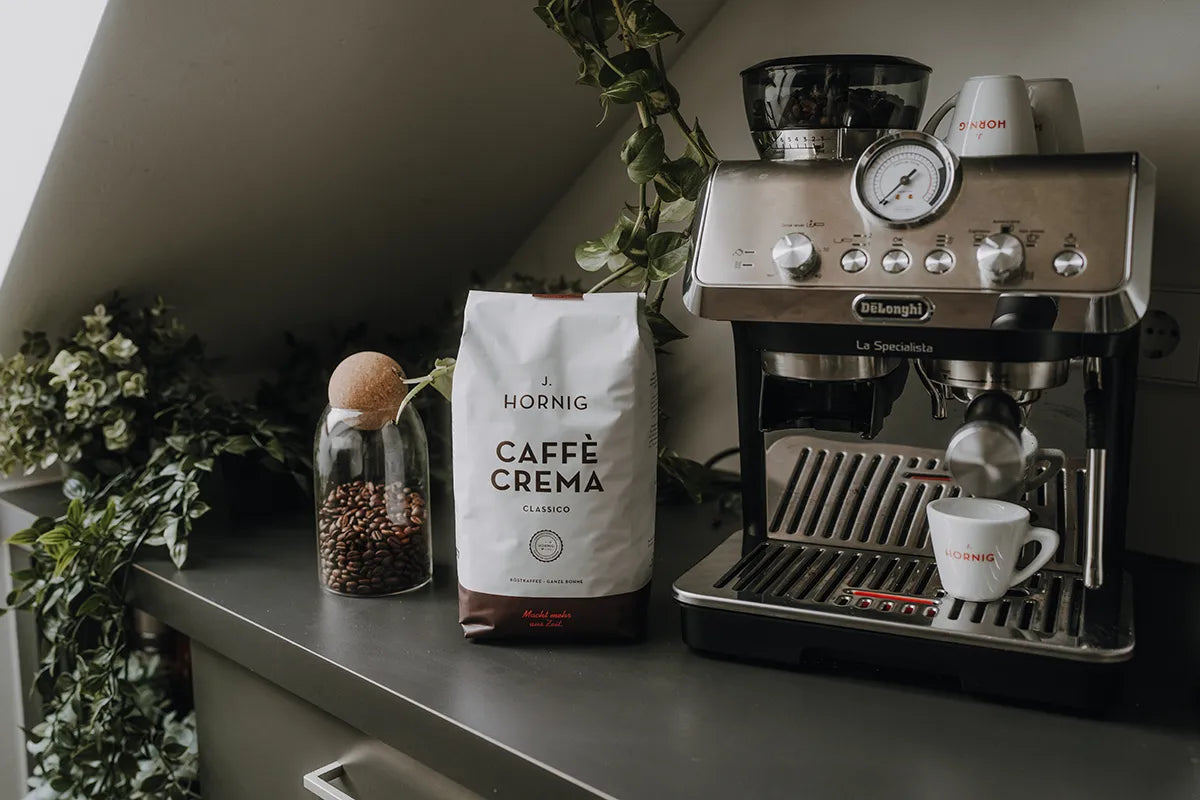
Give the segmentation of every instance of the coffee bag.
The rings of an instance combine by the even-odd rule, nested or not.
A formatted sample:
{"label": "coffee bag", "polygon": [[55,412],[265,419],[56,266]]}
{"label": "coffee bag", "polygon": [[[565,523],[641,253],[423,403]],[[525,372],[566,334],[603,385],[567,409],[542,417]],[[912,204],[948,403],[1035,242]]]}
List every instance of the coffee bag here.
{"label": "coffee bag", "polygon": [[467,638],[629,638],[643,630],[653,554],[657,439],[657,385],[652,338],[637,293],[614,293],[561,297],[485,292],[470,292],[454,381],[452,412],[456,535],[461,625]]}

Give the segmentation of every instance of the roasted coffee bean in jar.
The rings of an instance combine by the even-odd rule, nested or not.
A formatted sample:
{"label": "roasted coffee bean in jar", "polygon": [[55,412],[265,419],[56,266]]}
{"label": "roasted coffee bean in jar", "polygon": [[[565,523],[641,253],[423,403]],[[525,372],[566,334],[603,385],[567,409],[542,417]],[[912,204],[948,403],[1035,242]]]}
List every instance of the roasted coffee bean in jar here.
{"label": "roasted coffee bean in jar", "polygon": [[426,437],[416,410],[410,405],[398,412],[406,391],[403,372],[393,360],[378,353],[359,353],[343,361],[330,380],[330,403],[319,423],[315,444],[314,461],[319,580],[328,591],[349,596],[379,596],[406,592],[428,584],[433,574],[428,503],[428,461]]}

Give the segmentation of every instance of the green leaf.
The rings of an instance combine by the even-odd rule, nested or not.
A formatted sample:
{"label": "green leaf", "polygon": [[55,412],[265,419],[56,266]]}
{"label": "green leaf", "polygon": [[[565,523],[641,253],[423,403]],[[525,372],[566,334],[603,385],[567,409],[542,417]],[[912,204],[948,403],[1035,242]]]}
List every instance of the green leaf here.
{"label": "green leaf", "polygon": [[700,124],[699,120],[695,119],[692,129],[694,138],[699,144],[703,152],[699,150],[689,141],[683,157],[691,160],[707,170],[711,161],[715,163],[718,159]]}
{"label": "green leaf", "polygon": [[668,83],[663,86],[649,90],[646,94],[645,101],[650,112],[656,116],[665,114],[678,107],[680,103],[680,96],[676,88]]}
{"label": "green leaf", "polygon": [[575,34],[583,40],[601,46],[617,33],[619,27],[611,0],[585,0],[578,9],[571,14],[571,23]]}
{"label": "green leaf", "polygon": [[117,765],[122,774],[128,778],[132,778],[136,775],[138,767],[137,759],[133,754],[126,752],[122,752],[117,758]]}
{"label": "green leaf", "polygon": [[223,445],[222,450],[235,455],[242,455],[258,447],[249,435],[238,435],[229,438]]}
{"label": "green leaf", "polygon": [[187,747],[177,742],[170,742],[163,746],[163,754],[169,758],[178,758],[187,753]]}
{"label": "green leaf", "polygon": [[621,159],[626,164],[628,177],[635,183],[645,184],[654,178],[664,160],[665,141],[662,130],[654,123],[649,126],[640,128],[626,140],[621,151]]}
{"label": "green leaf", "polygon": [[190,442],[189,437],[182,435],[171,435],[166,437],[166,441],[167,445],[178,452],[182,453],[187,452]]}
{"label": "green leaf", "polygon": [[78,526],[83,523],[85,512],[85,508],[81,499],[75,498],[69,503],[66,516],[67,521],[72,525]]}
{"label": "green leaf", "polygon": [[691,241],[684,232],[658,232],[648,238],[647,251],[649,256],[648,267],[648,274],[651,280],[656,281],[666,280],[679,272],[686,266],[691,250]]}
{"label": "green leaf", "polygon": [[609,253],[618,252],[629,244],[629,234],[633,231],[634,220],[630,219],[626,214],[622,213],[612,229],[601,237],[600,241]]}
{"label": "green leaf", "polygon": [[600,77],[606,66],[597,54],[591,51],[585,51],[580,58],[576,83],[582,85],[601,87]]}
{"label": "green leaf", "polygon": [[657,349],[671,342],[687,338],[686,334],[681,331],[659,311],[648,308],[645,313],[647,321]]}
{"label": "green leaf", "polygon": [[608,88],[615,83],[620,77],[643,71],[655,74],[655,67],[653,59],[649,51],[641,48],[636,48],[611,55],[608,59],[617,71],[606,66],[600,76],[601,85]]}
{"label": "green leaf", "polygon": [[554,16],[548,8],[549,2],[547,2],[534,7],[533,11],[538,18],[549,28],[553,30],[557,28],[558,24]]}
{"label": "green leaf", "polygon": [[705,490],[709,482],[709,472],[702,464],[666,451],[659,454],[658,466],[660,486],[664,484],[671,485],[680,490],[694,503],[703,502]]}
{"label": "green leaf", "polygon": [[612,251],[602,240],[588,240],[577,246],[574,253],[577,264],[583,269],[590,272],[602,269],[607,263]]}
{"label": "green leaf", "polygon": [[37,537],[37,543],[46,546],[60,545],[69,541],[69,530],[64,527],[59,527],[46,532]]}
{"label": "green leaf", "polygon": [[456,359],[451,357],[443,357],[435,360],[435,368],[431,373],[431,386],[449,402],[452,397],[452,387],[453,377],[456,365]]}
{"label": "green leaf", "polygon": [[621,104],[629,104],[642,101],[648,93],[657,88],[658,84],[657,74],[651,69],[639,69],[628,73],[614,82],[600,93],[604,100]]}
{"label": "green leaf", "polygon": [[75,613],[77,617],[86,617],[92,614],[101,608],[106,602],[106,598],[100,594],[93,594],[86,598],[77,609]]}
{"label": "green leaf", "polygon": [[625,16],[626,22],[630,30],[633,44],[642,47],[652,46],[672,36],[683,37],[683,32],[666,13],[661,10],[650,0],[633,0],[626,5]]}
{"label": "green leaf", "polygon": [[695,202],[684,197],[680,197],[662,206],[658,221],[665,223],[687,222],[691,219],[695,209]]}
{"label": "green leaf", "polygon": [[167,774],[161,773],[154,773],[146,777],[141,783],[139,788],[143,792],[152,795],[160,790],[165,786],[167,779]]}
{"label": "green leaf", "polygon": [[707,173],[705,169],[687,157],[663,163],[659,173],[656,177],[656,187],[665,200],[673,201],[681,197],[693,201],[697,199]]}
{"label": "green leaf", "polygon": [[14,545],[28,546],[34,544],[38,539],[39,533],[33,528],[28,528],[15,534],[8,539],[8,543]]}
{"label": "green leaf", "polygon": [[277,437],[271,437],[266,443],[264,448],[268,455],[276,461],[282,463],[286,463],[286,455],[282,443]]}
{"label": "green leaf", "polygon": [[64,552],[62,556],[58,559],[53,574],[54,579],[62,576],[79,555],[79,549],[71,549]]}

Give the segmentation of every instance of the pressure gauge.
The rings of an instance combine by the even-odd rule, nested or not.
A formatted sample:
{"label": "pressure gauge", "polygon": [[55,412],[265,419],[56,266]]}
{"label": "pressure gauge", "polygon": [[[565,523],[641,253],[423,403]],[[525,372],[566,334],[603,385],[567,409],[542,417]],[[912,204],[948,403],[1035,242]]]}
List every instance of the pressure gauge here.
{"label": "pressure gauge", "polygon": [[857,206],[891,227],[912,227],[936,218],[948,204],[958,186],[957,158],[938,138],[918,131],[901,131],[884,136],[868,147],[859,158],[853,174],[853,191]]}

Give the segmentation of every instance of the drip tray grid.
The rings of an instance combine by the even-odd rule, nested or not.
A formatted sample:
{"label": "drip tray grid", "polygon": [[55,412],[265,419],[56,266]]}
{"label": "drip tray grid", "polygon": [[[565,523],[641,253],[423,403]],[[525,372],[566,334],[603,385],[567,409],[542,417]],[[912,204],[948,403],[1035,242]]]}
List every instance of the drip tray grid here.
{"label": "drip tray grid", "polygon": [[996,602],[974,603],[945,596],[929,541],[925,508],[935,498],[962,494],[946,473],[936,450],[835,442],[807,436],[792,436],[777,441],[768,452],[769,540],[743,556],[740,532],[732,536],[674,584],[679,603],[905,635],[940,639],[1087,661],[1119,661],[1130,657],[1133,645],[1129,597],[1120,604],[1123,618],[1117,622],[1089,617],[1081,573],[1080,529],[1082,466],[1073,462],[1024,500],[1037,524],[1056,527],[1061,537],[1060,548],[1046,568]]}

